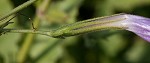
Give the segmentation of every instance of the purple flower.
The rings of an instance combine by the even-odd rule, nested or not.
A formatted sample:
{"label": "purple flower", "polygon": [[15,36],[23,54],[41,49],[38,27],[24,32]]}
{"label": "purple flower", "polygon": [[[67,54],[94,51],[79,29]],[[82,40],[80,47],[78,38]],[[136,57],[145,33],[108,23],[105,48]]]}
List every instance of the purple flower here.
{"label": "purple flower", "polygon": [[[133,32],[144,39],[150,42],[150,19],[148,18],[144,18],[146,17],[139,16],[128,14],[119,14],[121,15],[116,15],[108,18],[109,21],[109,19],[112,20],[116,19],[117,21],[117,19],[119,20],[118,21],[110,23],[110,24],[107,25],[109,26],[120,27],[132,32]],[[118,19],[122,19],[123,20],[120,20]]]}
{"label": "purple flower", "polygon": [[51,36],[54,37],[67,37],[81,34],[90,32],[95,31],[107,29],[123,29],[133,32],[144,39],[150,42],[150,19],[148,18],[143,17],[129,14],[117,14],[115,15],[114,15],[106,17],[95,18],[82,21],[71,24],[64,26],[60,27],[60,28],[55,30]]}

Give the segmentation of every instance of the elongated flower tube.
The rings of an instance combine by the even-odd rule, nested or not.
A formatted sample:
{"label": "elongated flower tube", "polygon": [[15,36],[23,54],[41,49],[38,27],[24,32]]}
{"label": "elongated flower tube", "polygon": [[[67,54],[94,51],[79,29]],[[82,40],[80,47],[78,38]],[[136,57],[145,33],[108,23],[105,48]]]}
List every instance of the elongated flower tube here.
{"label": "elongated flower tube", "polygon": [[[127,30],[133,32],[144,39],[150,42],[150,19],[148,18],[144,18],[146,17],[138,16],[129,14],[125,14],[124,13],[120,14],[117,14],[110,16],[95,18],[82,21],[81,21],[71,24],[66,25],[59,28],[55,30],[49,31],[45,31],[29,30],[16,30],[10,29],[9,32],[15,32],[19,33],[17,32],[26,33],[32,33],[41,34],[49,36],[56,38],[63,38],[76,35],[87,33],[95,31],[103,30],[108,29],[122,29]],[[7,31],[9,29],[2,29]]]}
{"label": "elongated flower tube", "polygon": [[78,22],[64,26],[61,27],[54,31],[52,35],[54,37],[64,37],[76,35],[90,32],[95,31],[106,29],[123,29],[133,32],[144,39],[150,42],[150,19],[148,18],[143,17],[129,14],[127,14],[121,13],[123,14],[118,14],[110,16],[103,17],[91,19]]}

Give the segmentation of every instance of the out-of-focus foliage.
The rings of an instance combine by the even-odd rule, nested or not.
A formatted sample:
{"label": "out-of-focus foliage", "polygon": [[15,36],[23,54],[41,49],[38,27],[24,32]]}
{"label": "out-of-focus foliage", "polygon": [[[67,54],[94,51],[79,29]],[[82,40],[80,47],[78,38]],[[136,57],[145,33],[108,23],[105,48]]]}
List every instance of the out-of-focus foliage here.
{"label": "out-of-focus foliage", "polygon": [[[20,60],[20,56],[18,57],[20,51],[22,51],[22,46],[24,46],[26,42],[30,44],[26,47],[28,49],[25,60],[25,63],[149,63],[150,61],[150,51],[150,47],[149,43],[134,34],[134,33],[122,30],[105,30],[103,31],[95,32],[87,34],[71,37],[70,37],[63,39],[52,38],[47,36],[39,35],[24,34],[10,33],[0,36],[0,63],[14,63]],[[32,18],[37,28],[37,29],[44,30],[49,30],[54,29],[60,26],[78,21],[87,19],[95,17],[109,15],[117,13],[127,13],[139,15],[147,17],[150,17],[150,0],[50,0],[38,0],[36,3],[31,6],[20,11],[21,13],[26,15]],[[1,16],[10,11],[15,7],[27,1],[28,0],[0,0],[0,16]],[[13,24],[6,27],[10,28],[16,28],[29,29],[31,25],[30,24],[31,22],[26,17],[19,15],[18,17],[17,15],[18,20],[14,19],[13,22],[16,22]],[[45,1],[44,5],[43,3]]]}
{"label": "out-of-focus foliage", "polygon": [[[17,44],[20,38],[20,34],[7,34],[0,36],[0,63],[4,63],[5,62],[9,63],[10,62],[14,62],[16,54],[18,50],[18,45]],[[11,2],[12,1],[6,0],[0,0],[0,16],[1,16],[9,11],[13,8],[13,6]],[[15,23],[10,26],[6,26],[10,28],[11,27],[17,27],[17,23],[16,25],[17,22],[16,19],[11,21],[16,21]],[[8,19],[10,19],[9,17]]]}

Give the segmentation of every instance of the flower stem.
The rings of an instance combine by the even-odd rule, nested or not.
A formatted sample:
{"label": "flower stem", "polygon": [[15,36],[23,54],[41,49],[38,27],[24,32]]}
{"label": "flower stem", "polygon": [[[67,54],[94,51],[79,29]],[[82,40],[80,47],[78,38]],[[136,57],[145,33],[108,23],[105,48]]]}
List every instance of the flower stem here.
{"label": "flower stem", "polygon": [[27,30],[15,29],[2,29],[4,30],[8,31],[7,30],[11,33],[26,33],[39,34],[44,35],[51,36],[51,32],[47,31],[43,31],[33,30]]}

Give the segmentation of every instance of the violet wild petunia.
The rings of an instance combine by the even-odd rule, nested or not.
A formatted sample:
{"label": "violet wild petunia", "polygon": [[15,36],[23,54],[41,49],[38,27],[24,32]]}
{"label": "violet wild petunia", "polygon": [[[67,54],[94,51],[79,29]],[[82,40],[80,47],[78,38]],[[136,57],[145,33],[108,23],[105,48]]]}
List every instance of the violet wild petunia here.
{"label": "violet wild petunia", "polygon": [[122,14],[117,14],[110,16],[103,17],[90,19],[82,21],[81,21],[71,24],[64,26],[61,27],[54,31],[52,35],[54,37],[67,37],[81,34],[90,32],[95,31],[106,29],[123,29],[133,32],[144,39],[150,42],[150,19],[145,17],[138,16],[129,14],[121,13]]}
{"label": "violet wild petunia", "polygon": [[102,30],[109,29],[123,29],[133,32],[144,39],[150,42],[150,19],[145,17],[135,15],[127,14],[121,13],[123,14],[116,14],[111,16],[101,17],[85,20],[70,24],[60,27],[57,29],[51,31],[47,31],[41,32],[43,31],[26,30],[12,30],[11,28],[11,32],[17,32],[28,33],[28,32],[32,33],[36,33],[45,35],[50,36],[56,38],[63,38],[77,35],[85,33],[89,33],[90,32]]}

